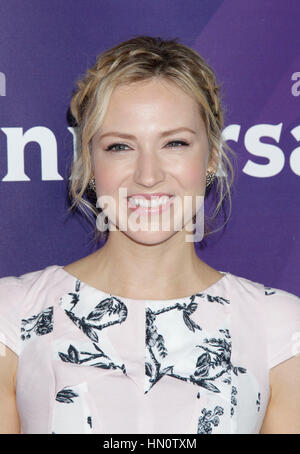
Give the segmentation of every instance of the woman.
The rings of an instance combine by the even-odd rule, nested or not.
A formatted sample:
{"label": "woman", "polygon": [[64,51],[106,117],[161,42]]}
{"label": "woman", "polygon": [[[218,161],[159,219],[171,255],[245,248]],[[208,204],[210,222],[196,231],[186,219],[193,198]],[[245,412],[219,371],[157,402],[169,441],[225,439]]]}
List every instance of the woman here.
{"label": "woman", "polygon": [[[79,83],[71,103],[71,111],[77,122],[81,147],[71,173],[72,205],[97,215],[97,229],[103,232],[108,227],[106,243],[94,253],[66,266],[55,265],[17,277],[12,276],[0,279],[1,344],[3,351],[0,361],[1,433],[182,433],[300,433],[300,364],[296,338],[300,331],[300,300],[296,295],[209,267],[196,253],[190,237],[204,228],[204,237],[211,232],[207,218],[203,225],[203,198],[211,190],[217,195],[215,215],[230,194],[232,164],[224,149],[230,150],[222,140],[223,117],[218,86],[213,71],[195,51],[173,40],[141,36],[124,42],[100,55],[96,63]],[[89,200],[98,198],[98,208]],[[226,171],[218,176],[218,166]]]}

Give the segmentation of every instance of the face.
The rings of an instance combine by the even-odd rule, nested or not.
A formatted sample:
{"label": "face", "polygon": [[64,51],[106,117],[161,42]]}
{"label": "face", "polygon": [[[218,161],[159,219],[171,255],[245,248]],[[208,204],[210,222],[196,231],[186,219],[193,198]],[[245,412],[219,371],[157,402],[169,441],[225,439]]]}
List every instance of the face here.
{"label": "face", "polygon": [[[163,78],[118,86],[113,92],[103,122],[92,141],[92,163],[96,184],[98,198],[102,199],[101,205],[110,222],[110,229],[120,232],[140,243],[151,244],[161,243],[174,235],[186,233],[186,226],[191,223],[192,218],[203,201],[206,173],[209,162],[209,145],[204,123],[195,100],[175,85]],[[160,207],[147,208],[147,202],[142,195],[156,194],[164,194],[160,201],[168,201]],[[144,207],[135,207],[138,198],[144,200]],[[102,203],[107,195],[108,204]]]}

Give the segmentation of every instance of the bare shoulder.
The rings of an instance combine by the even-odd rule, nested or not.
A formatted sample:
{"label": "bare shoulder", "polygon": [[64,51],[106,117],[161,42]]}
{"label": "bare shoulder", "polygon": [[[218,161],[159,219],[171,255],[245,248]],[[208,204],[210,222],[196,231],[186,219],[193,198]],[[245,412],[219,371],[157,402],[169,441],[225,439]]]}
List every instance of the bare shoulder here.
{"label": "bare shoulder", "polygon": [[18,434],[20,431],[20,426],[19,417],[16,404],[16,379],[18,363],[18,356],[11,349],[0,343],[1,354],[0,355],[0,399],[1,403],[0,408],[0,434]]}
{"label": "bare shoulder", "polygon": [[4,366],[0,368],[0,376],[2,380],[2,385],[4,379],[6,384],[12,391],[16,392],[15,391],[16,387],[16,375],[18,364],[18,357],[16,353],[11,350],[11,349],[0,342],[1,349],[0,360],[2,366]]}
{"label": "bare shoulder", "polygon": [[295,355],[270,369],[270,383],[271,391],[269,403],[267,409],[260,434],[300,434],[300,355]]}

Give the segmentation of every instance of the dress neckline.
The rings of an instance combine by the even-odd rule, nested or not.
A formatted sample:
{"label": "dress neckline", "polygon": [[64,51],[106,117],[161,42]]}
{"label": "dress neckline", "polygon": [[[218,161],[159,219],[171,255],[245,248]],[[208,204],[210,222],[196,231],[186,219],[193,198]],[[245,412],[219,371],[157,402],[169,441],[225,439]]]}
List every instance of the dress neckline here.
{"label": "dress neckline", "polygon": [[204,290],[200,290],[192,295],[170,299],[135,299],[111,293],[109,293],[92,286],[81,280],[64,269],[64,265],[54,265],[58,270],[73,281],[73,283],[80,282],[82,288],[90,289],[94,293],[98,293],[104,297],[114,297],[123,300],[135,302],[160,303],[171,303],[175,302],[179,300],[190,300],[194,295],[201,294],[208,294],[213,291],[231,277],[231,273],[218,270],[223,276],[219,280],[212,284]]}

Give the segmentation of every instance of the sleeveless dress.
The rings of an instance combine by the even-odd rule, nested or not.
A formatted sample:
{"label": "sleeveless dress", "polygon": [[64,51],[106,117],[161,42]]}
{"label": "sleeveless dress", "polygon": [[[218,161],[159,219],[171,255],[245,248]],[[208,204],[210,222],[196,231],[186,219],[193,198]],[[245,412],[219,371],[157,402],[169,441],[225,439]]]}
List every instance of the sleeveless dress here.
{"label": "sleeveless dress", "polygon": [[271,368],[300,352],[300,298],[293,294],[225,272],[220,280],[205,290],[187,297],[167,300],[140,300],[109,294],[88,285],[70,274],[59,265],[52,265],[47,268],[18,276],[0,278],[0,341],[18,355],[16,398],[22,434],[47,434],[75,433],[88,434],[227,434],[233,433],[254,434],[260,432],[270,395],[269,372]]}

